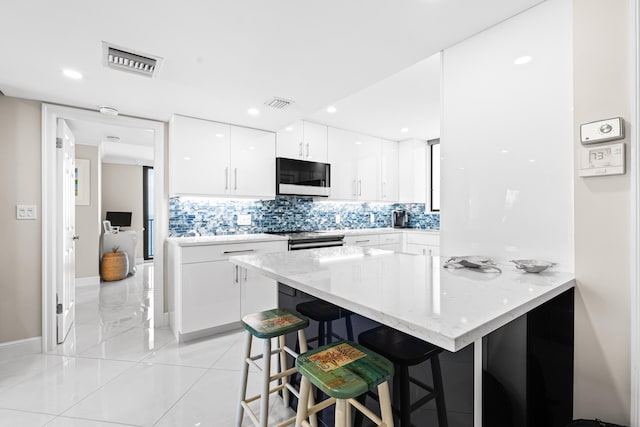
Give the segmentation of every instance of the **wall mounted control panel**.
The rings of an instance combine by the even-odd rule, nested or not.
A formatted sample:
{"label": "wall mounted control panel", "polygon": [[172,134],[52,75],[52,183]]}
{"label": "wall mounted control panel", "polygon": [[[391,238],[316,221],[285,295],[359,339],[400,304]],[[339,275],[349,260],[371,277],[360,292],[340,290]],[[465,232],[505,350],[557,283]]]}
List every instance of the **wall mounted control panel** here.
{"label": "wall mounted control panel", "polygon": [[624,143],[618,143],[609,145],[581,147],[579,176],[584,177],[625,174],[625,154]]}
{"label": "wall mounted control panel", "polygon": [[590,144],[600,143],[622,139],[624,139],[624,122],[622,118],[619,117],[587,123],[580,126],[580,131],[581,143],[585,145]]}

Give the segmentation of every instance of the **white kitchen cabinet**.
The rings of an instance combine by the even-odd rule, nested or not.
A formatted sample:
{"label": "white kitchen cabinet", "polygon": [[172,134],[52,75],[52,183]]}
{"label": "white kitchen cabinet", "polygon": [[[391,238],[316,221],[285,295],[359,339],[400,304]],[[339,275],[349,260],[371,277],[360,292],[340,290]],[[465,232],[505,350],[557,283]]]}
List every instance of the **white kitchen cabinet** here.
{"label": "white kitchen cabinet", "polygon": [[174,115],[170,123],[171,133],[169,148],[170,166],[170,195],[240,196],[275,197],[275,133],[246,128],[182,116]]}
{"label": "white kitchen cabinet", "polygon": [[277,132],[277,156],[282,157],[326,163],[328,161],[327,152],[327,144],[328,130],[327,126],[305,121],[298,121]]}
{"label": "white kitchen cabinet", "polygon": [[225,325],[238,321],[238,315],[240,307],[240,295],[238,286],[234,281],[235,267],[227,261],[213,261],[182,265],[182,303],[183,307],[182,314],[182,326],[181,333],[186,334],[217,326]]}
{"label": "white kitchen cabinet", "polygon": [[429,255],[436,256],[440,254],[439,250],[440,242],[439,233],[435,232],[414,232],[406,231],[406,252],[412,254]]}
{"label": "white kitchen cabinet", "polygon": [[228,261],[229,257],[234,255],[287,251],[287,241],[271,241],[267,242],[250,242],[184,246],[169,244],[169,314],[171,327],[177,339],[183,341],[233,329],[239,326],[242,315],[277,307],[277,283],[273,280],[238,267]]}
{"label": "white kitchen cabinet", "polygon": [[228,190],[228,175],[230,142],[230,125],[176,115],[174,114],[170,124],[171,131],[169,148],[170,168],[170,194],[208,195],[223,194]]}
{"label": "white kitchen cabinet", "polygon": [[399,201],[402,203],[425,203],[426,199],[426,166],[427,146],[425,141],[419,140],[412,140],[399,143],[399,175]]}
{"label": "white kitchen cabinet", "polygon": [[381,200],[389,202],[397,202],[399,199],[399,143],[395,141],[381,140],[381,147],[382,151],[381,162]]}
{"label": "white kitchen cabinet", "polygon": [[237,196],[250,196],[275,197],[275,135],[271,132],[235,126],[231,126],[230,166],[229,170],[230,176],[230,185],[229,194]]}
{"label": "white kitchen cabinet", "polygon": [[329,128],[328,134],[329,148],[329,162],[331,166],[331,194],[330,199],[343,200],[354,200],[373,201],[380,200],[380,171],[381,139],[363,135],[352,132],[334,128]]}
{"label": "white kitchen cabinet", "polygon": [[402,251],[402,233],[376,233],[372,229],[373,233],[369,234],[364,234],[348,235],[344,237],[345,244],[354,246],[369,247],[394,251]]}

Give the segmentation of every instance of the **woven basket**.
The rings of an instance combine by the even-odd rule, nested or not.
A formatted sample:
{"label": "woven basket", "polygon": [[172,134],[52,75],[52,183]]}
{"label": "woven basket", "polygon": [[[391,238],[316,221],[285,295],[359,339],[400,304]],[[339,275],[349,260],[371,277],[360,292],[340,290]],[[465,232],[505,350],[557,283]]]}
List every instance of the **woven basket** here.
{"label": "woven basket", "polygon": [[115,281],[124,279],[127,275],[129,267],[128,266],[128,258],[124,252],[112,252],[103,254],[101,266],[101,276],[104,281]]}

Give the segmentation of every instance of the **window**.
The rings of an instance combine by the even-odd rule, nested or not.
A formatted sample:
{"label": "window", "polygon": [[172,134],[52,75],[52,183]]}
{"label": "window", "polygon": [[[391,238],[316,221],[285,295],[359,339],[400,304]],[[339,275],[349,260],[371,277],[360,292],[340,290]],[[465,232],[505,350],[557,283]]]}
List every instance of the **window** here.
{"label": "window", "polygon": [[440,150],[440,139],[429,140],[430,152],[430,203],[431,211],[440,212],[440,157],[441,159]]}

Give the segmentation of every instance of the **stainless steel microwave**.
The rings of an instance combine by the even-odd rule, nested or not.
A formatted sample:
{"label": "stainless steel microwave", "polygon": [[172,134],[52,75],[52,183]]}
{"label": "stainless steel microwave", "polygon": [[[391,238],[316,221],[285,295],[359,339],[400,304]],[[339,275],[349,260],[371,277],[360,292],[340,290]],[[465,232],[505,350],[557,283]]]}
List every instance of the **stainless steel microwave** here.
{"label": "stainless steel microwave", "polygon": [[276,160],[276,195],[293,195],[322,196],[326,197],[330,195],[330,164],[279,157]]}

